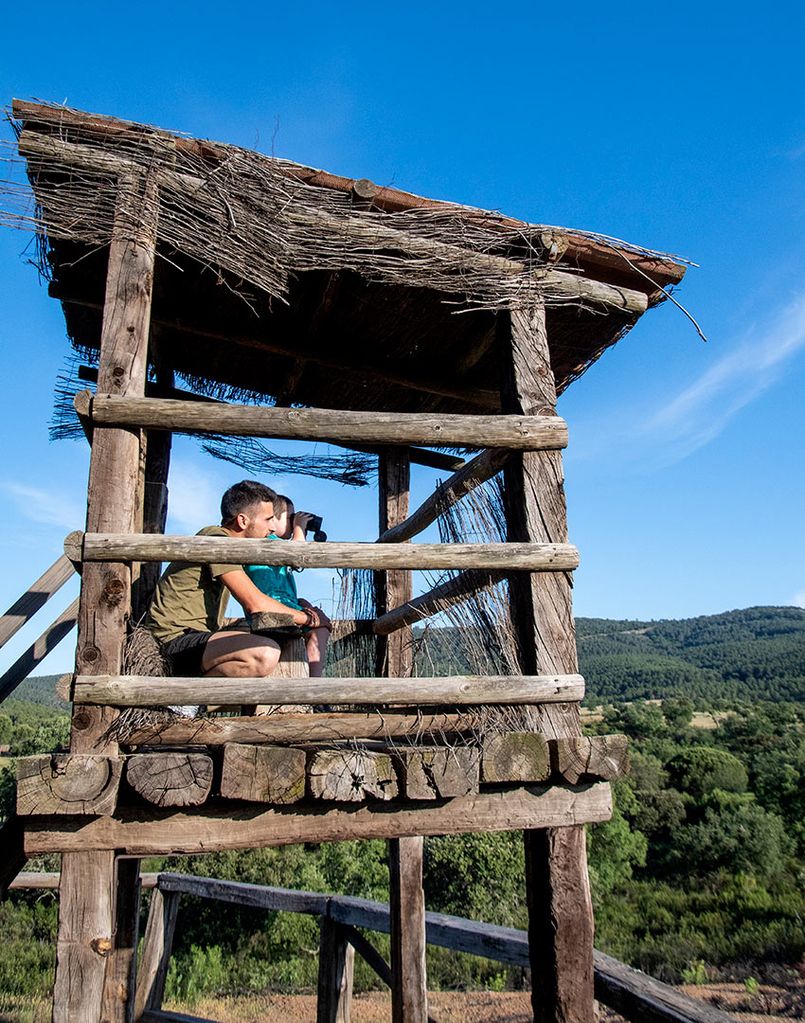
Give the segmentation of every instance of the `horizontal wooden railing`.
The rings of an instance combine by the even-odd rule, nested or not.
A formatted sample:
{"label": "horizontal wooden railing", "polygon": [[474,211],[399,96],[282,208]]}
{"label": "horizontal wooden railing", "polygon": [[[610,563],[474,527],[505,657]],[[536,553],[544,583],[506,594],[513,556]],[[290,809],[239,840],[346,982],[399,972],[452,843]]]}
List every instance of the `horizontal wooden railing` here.
{"label": "horizontal wooden railing", "polygon": [[94,426],[118,426],[298,440],[356,442],[364,444],[490,447],[524,450],[555,450],[567,447],[567,424],[558,416],[540,416],[373,412],[246,406],[193,402],[168,398],[124,397],[100,394],[94,395],[87,391],[78,393],[75,400],[76,410]]}
{"label": "horizontal wooden railing", "polygon": [[579,566],[579,552],[572,544],[560,543],[385,544],[332,542],[317,544],[292,544],[281,540],[249,539],[209,536],[177,536],[154,534],[117,534],[83,533],[77,530],[65,539],[65,553],[74,561],[137,561],[146,562],[181,561],[202,564],[265,564],[298,568],[321,568],[443,570],[463,568],[539,572],[571,571]]}
{"label": "horizontal wooden railing", "polygon": [[211,677],[184,678],[141,676],[79,676],[74,681],[73,695],[74,703],[115,706],[154,706],[215,703],[222,704],[309,704],[434,705],[525,704],[580,701],[584,695],[584,681],[581,675],[530,676],[468,676],[422,677],[401,679],[381,677],[333,678],[248,678],[230,679]]}
{"label": "horizontal wooden railing", "polygon": [[[143,875],[143,887],[154,887],[138,974],[135,1018],[146,1022],[194,1019],[161,1010],[180,897],[191,896],[264,910],[300,913],[315,916],[344,930],[347,941],[353,937],[355,949],[387,984],[390,978],[390,967],[362,931],[390,933],[389,905],[355,897],[294,890],[180,874]],[[627,1019],[643,1023],[735,1023],[733,1017],[689,996],[597,950],[594,954],[595,998]],[[515,966],[530,967],[527,932],[430,911],[426,915],[426,940],[429,944]],[[11,888],[57,887],[58,875],[21,874]],[[323,970],[320,976],[319,996],[328,995],[322,989]]]}

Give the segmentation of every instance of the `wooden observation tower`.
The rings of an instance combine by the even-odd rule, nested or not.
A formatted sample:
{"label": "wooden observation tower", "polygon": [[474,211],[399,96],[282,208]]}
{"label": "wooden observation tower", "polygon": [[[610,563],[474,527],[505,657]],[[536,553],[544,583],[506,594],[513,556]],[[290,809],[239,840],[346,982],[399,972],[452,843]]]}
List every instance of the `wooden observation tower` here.
{"label": "wooden observation tower", "polygon": [[[568,542],[561,453],[568,431],[555,411],[556,397],[681,279],[685,269],[677,260],[598,236],[535,225],[338,176],[243,150],[59,107],[15,101],[13,108],[52,296],[62,303],[71,340],[78,352],[96,356],[97,390],[76,395],[76,408],[92,446],[85,531],[69,536],[64,551],[82,575],[70,752],[21,762],[16,821],[4,833],[4,858],[18,869],[29,855],[62,853],[54,1021],[76,1023],[162,1018],[147,976],[134,980],[139,857],[361,838],[389,839],[394,1020],[426,1023],[422,835],[493,830],[523,830],[535,1017],[547,1023],[593,1023],[593,923],[586,864],[584,823],[606,820],[612,811],[609,782],[623,766],[622,743],[581,737],[579,710],[584,685],[578,671],[570,591],[578,553]],[[303,663],[272,678],[247,680],[131,676],[124,655],[130,623],[151,599],[157,564],[168,560],[222,561],[373,570],[379,583],[376,619],[338,625],[376,636],[376,677],[306,679]],[[164,536],[172,432],[327,442],[377,457],[380,495],[379,542],[296,545],[270,541]],[[506,579],[517,640],[518,675],[412,678],[411,624]],[[451,505],[500,472],[504,473],[506,543],[409,543]],[[126,733],[117,726],[128,709],[188,704],[309,705],[314,712],[186,720]],[[410,463],[446,468],[451,474],[418,509],[409,509]],[[436,592],[413,595],[413,570],[452,570]],[[479,707],[512,709],[507,728],[479,726]],[[217,386],[255,396],[250,405],[212,399]],[[344,943],[333,933],[328,968],[343,971]],[[331,1004],[320,1008],[320,1019],[336,1018]]]}

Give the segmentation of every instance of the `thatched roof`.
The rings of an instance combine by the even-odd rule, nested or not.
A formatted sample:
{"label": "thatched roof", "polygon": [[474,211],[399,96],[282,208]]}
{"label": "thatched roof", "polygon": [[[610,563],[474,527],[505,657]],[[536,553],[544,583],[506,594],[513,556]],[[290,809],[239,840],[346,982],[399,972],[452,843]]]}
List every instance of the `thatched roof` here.
{"label": "thatched roof", "polygon": [[219,385],[229,394],[249,391],[262,400],[336,408],[463,412],[497,410],[496,311],[546,299],[552,361],[560,391],[635,324],[644,309],[660,302],[685,273],[684,261],[599,236],[518,221],[495,213],[433,200],[312,169],[228,145],[187,138],[142,125],[55,106],[14,101],[13,113],[36,202],[34,210],[6,209],[5,219],[29,220],[42,236],[42,267],[50,278],[50,293],[62,302],[69,336],[79,350],[98,348],[107,258],[119,174],[135,169],[156,185],[148,195],[158,195],[159,237],[152,313],[154,350],[161,364],[210,393]]}

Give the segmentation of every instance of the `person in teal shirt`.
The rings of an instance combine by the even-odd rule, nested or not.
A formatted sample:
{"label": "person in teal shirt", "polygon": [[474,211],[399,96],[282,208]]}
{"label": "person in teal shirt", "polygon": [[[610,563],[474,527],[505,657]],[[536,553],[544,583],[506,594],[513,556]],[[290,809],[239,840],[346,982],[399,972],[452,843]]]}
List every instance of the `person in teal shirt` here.
{"label": "person in teal shirt", "polygon": [[[311,603],[298,596],[294,569],[287,566],[247,565],[244,570],[260,591],[295,611],[311,608]],[[306,542],[306,527],[312,515],[306,512],[295,512],[293,502],[285,495],[276,495],[274,502],[274,519],[273,530],[268,539]],[[329,628],[323,627],[303,629],[310,672],[310,677],[322,677],[329,637]]]}

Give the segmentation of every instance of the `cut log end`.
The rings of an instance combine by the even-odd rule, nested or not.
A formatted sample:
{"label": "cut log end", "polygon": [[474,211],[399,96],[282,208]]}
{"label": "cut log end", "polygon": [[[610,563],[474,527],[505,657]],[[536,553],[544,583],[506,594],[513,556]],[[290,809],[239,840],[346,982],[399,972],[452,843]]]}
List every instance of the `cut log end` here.
{"label": "cut log end", "polygon": [[210,757],[199,753],[155,753],[133,755],[127,761],[126,782],[136,793],[148,802],[160,807],[197,806],[205,802],[211,790],[213,775],[213,765]]}
{"label": "cut log end", "polygon": [[383,753],[333,750],[315,753],[311,757],[308,769],[309,788],[313,798],[341,802],[361,802],[367,800],[390,800],[398,795],[398,785],[390,755]]}

